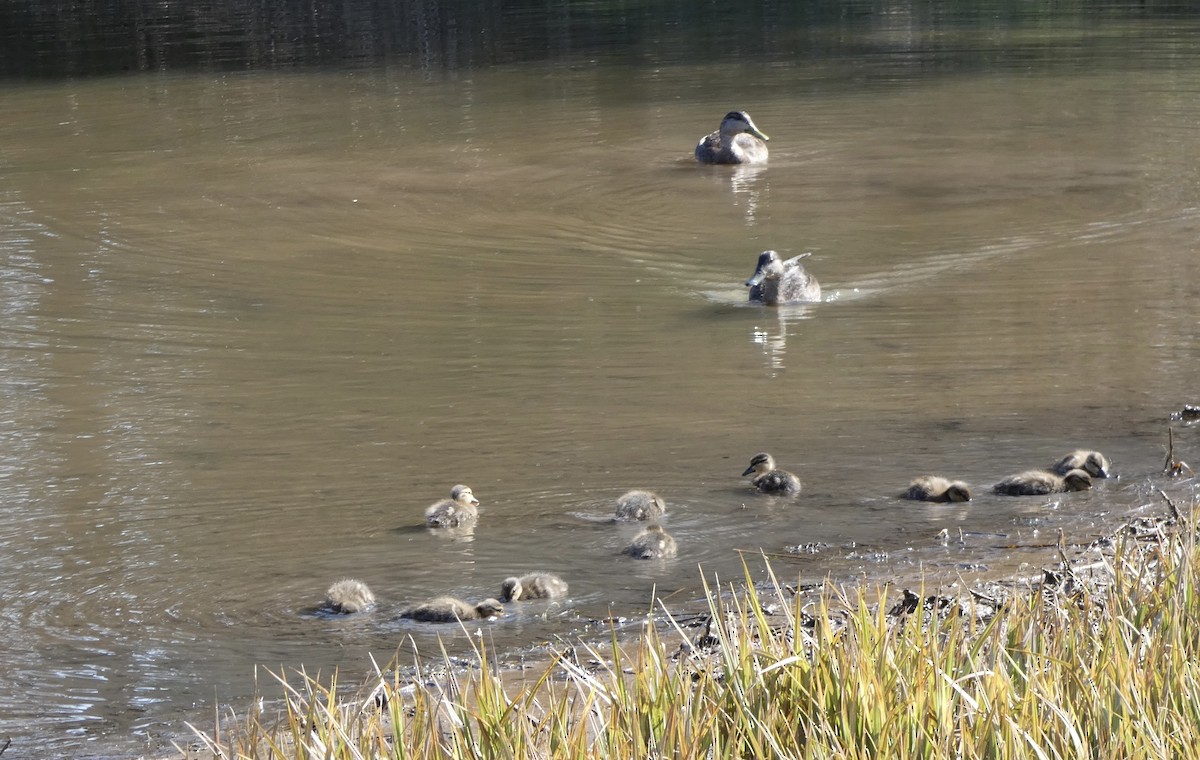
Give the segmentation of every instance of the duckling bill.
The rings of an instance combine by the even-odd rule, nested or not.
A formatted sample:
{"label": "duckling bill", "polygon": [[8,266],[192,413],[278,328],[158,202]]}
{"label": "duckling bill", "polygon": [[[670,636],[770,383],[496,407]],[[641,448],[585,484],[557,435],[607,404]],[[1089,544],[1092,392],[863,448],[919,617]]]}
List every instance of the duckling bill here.
{"label": "duckling bill", "polygon": [[775,250],[762,251],[759,256],[754,274],[744,284],[750,288],[748,301],[761,303],[771,306],[793,303],[820,302],[821,298],[821,288],[818,281],[799,261],[812,254],[805,253],[782,261]]}

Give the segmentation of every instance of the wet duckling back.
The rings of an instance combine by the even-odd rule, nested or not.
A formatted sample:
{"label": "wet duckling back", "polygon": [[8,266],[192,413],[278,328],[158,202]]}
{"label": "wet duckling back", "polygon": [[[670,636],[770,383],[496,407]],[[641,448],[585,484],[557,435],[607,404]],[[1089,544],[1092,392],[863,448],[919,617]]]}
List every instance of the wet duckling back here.
{"label": "wet duckling back", "polygon": [[775,461],[768,452],[759,452],[751,459],[749,467],[742,473],[743,477],[753,474],[752,485],[761,493],[780,495],[794,495],[800,493],[802,487],[799,478],[786,470],[777,469]]}
{"label": "wet duckling back", "polygon": [[344,579],[335,582],[326,592],[325,607],[330,610],[337,613],[354,613],[366,610],[375,604],[375,596],[364,582],[354,579]]}
{"label": "wet duckling back", "polygon": [[1006,478],[994,486],[995,493],[1018,496],[1023,495],[1043,495],[1054,493],[1088,490],[1092,485],[1092,478],[1085,470],[1074,469],[1061,476],[1051,472],[1034,470],[1024,472]]}
{"label": "wet duckling back", "polygon": [[658,524],[651,524],[637,536],[633,540],[624,553],[638,559],[646,559],[667,558],[676,556],[677,546],[675,539]]}
{"label": "wet duckling back", "polygon": [[468,486],[459,484],[452,488],[450,499],[439,501],[427,508],[425,513],[427,526],[436,528],[445,527],[458,527],[473,524],[478,516],[477,506],[479,503]]}
{"label": "wet duckling back", "polygon": [[919,477],[913,480],[903,495],[907,499],[934,502],[966,502],[971,500],[971,494],[969,486],[963,481],[954,481],[938,476],[927,475]]}
{"label": "wet duckling back", "polygon": [[665,503],[660,497],[652,492],[641,490],[630,490],[617,500],[615,519],[619,521],[643,521],[661,518],[665,513]]}
{"label": "wet duckling back", "polygon": [[545,598],[559,598],[565,596],[568,590],[568,585],[563,579],[556,575],[548,573],[531,573],[520,577],[509,577],[503,581],[501,589],[501,599],[506,602],[522,600]]}
{"label": "wet duckling back", "polygon": [[451,622],[472,620],[489,619],[503,614],[503,605],[497,600],[489,598],[474,605],[453,597],[442,596],[411,606],[400,613],[401,617],[424,622]]}

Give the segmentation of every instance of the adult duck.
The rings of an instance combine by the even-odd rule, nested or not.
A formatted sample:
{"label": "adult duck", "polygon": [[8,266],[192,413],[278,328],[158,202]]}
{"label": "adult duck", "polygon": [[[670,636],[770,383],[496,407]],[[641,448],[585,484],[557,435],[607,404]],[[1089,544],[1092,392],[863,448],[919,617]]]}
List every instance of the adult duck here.
{"label": "adult duck", "polygon": [[768,150],[765,143],[769,138],[755,126],[749,115],[743,111],[731,111],[724,117],[718,129],[701,139],[694,150],[697,161],[706,164],[743,164],[766,163],[768,156]]}
{"label": "adult duck", "polygon": [[769,306],[793,303],[816,302],[821,301],[821,288],[816,278],[808,272],[800,260],[812,254],[804,253],[783,261],[775,250],[762,251],[759,256],[755,272],[744,284],[750,288],[749,302],[759,302]]}

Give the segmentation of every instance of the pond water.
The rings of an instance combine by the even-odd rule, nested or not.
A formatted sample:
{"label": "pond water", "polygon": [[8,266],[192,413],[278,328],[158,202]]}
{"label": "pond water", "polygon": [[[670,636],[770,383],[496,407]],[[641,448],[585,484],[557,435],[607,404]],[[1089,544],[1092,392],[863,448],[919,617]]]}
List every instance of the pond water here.
{"label": "pond water", "polygon": [[[460,631],[396,620],[404,603],[444,592],[472,599],[495,595],[504,576],[537,569],[559,572],[572,584],[567,602],[518,604],[487,633],[506,654],[593,631],[589,621],[702,598],[701,575],[734,581],[766,551],[780,576],[803,581],[998,572],[1046,560],[1020,547],[1094,535],[1132,514],[1157,509],[1156,488],[1187,496],[1193,484],[1160,479],[1170,411],[1198,398],[1197,242],[1200,225],[1200,28],[1188,21],[921,29],[898,18],[830,42],[842,53],[817,61],[753,55],[704,63],[672,59],[669,48],[640,61],[577,56],[473,70],[354,69],[148,75],[7,84],[0,94],[0,381],[3,385],[0,464],[0,715],[24,755],[113,756],[155,747],[253,694],[256,665],[361,674],[398,652],[464,648]],[[986,493],[1003,475],[1049,463],[1081,445],[1108,453],[1120,477],[1066,498],[1009,498]],[[662,493],[681,552],[673,561],[639,562],[619,555],[634,529],[604,522],[621,492],[637,486]],[[807,259],[826,292],[821,304],[775,309],[747,305],[743,283],[764,248]],[[771,137],[767,167],[698,167],[691,148],[730,108],[745,108]],[[436,536],[422,526],[423,509],[462,481],[482,500],[480,524],[470,535]],[[311,614],[328,584],[346,575],[367,581],[383,601],[375,614],[334,619]],[[920,505],[895,499],[912,477],[930,471],[968,480],[977,490],[971,505]],[[806,483],[792,502],[756,496],[739,473],[764,449]],[[1195,431],[1178,427],[1177,454],[1199,460]],[[879,38],[912,42],[888,57],[866,53]],[[823,544],[818,554],[787,555],[787,546]]]}

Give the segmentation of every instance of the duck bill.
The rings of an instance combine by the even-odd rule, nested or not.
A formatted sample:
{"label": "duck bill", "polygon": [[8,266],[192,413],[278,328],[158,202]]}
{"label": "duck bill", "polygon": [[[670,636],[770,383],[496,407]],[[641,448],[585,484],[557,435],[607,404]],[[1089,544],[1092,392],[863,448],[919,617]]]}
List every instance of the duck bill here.
{"label": "duck bill", "polygon": [[769,141],[770,138],[764,133],[759,130],[752,123],[750,126],[749,133],[755,136],[764,141]]}
{"label": "duck bill", "polygon": [[747,476],[754,472],[754,466],[751,466],[745,470],[742,474],[743,477]]}
{"label": "duck bill", "polygon": [[765,271],[761,270],[756,271],[754,275],[745,282],[746,287],[753,287],[758,285],[765,279],[766,275]]}

